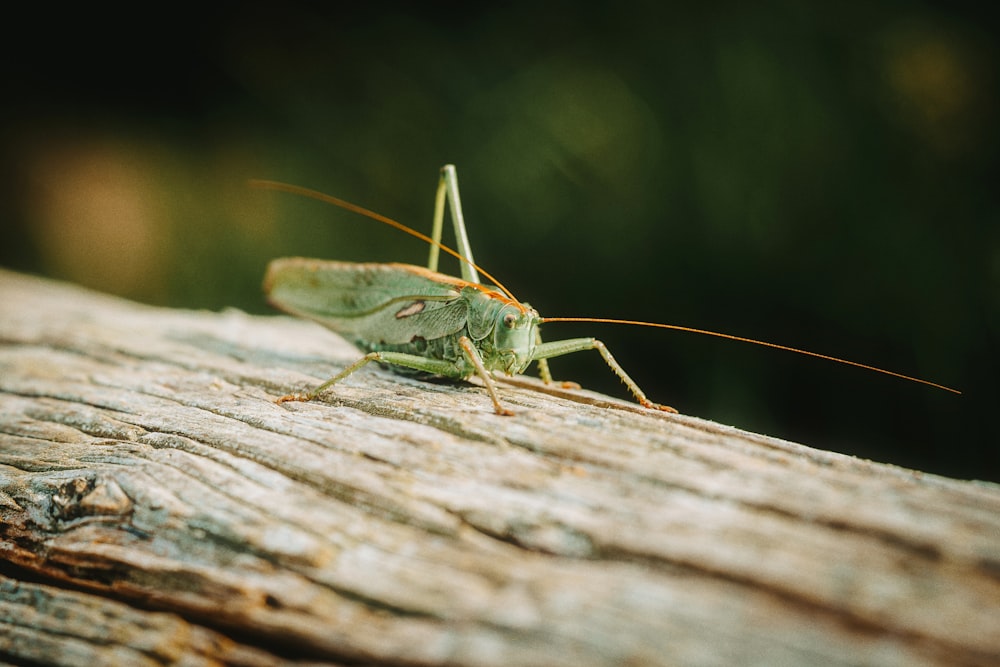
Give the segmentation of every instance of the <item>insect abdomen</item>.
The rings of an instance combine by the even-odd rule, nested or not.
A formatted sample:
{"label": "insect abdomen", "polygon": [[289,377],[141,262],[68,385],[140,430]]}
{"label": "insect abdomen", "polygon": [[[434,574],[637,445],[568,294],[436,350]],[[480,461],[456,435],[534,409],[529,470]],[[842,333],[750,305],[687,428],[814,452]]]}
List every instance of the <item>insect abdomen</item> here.
{"label": "insect abdomen", "polygon": [[[448,336],[428,340],[416,335],[409,343],[397,344],[373,343],[369,341],[354,341],[357,346],[367,352],[399,352],[427,358],[452,362],[454,373],[449,373],[443,376],[453,379],[466,379],[475,372],[475,368],[467,361],[458,341],[461,335],[465,335],[464,329],[458,333]],[[381,365],[401,375],[423,379],[442,376],[436,374],[399,365],[382,363]]]}

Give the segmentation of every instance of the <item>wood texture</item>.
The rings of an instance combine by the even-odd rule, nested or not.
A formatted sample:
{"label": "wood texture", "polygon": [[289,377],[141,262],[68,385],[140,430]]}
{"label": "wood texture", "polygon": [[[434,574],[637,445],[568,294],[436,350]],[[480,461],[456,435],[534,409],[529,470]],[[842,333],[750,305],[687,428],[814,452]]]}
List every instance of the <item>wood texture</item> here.
{"label": "wood texture", "polygon": [[496,417],[482,387],[407,380],[375,367],[360,372],[316,402],[275,405],[274,397],[312,385],[358,357],[358,351],[316,325],[290,318],[155,309],[34,278],[0,274],[0,656],[46,664],[271,664],[283,662],[443,665],[802,664],[958,665],[1000,662],[1000,489],[995,485],[951,480],[817,450],[682,415],[657,414],[587,392],[542,392],[505,384],[500,391],[515,417]]}

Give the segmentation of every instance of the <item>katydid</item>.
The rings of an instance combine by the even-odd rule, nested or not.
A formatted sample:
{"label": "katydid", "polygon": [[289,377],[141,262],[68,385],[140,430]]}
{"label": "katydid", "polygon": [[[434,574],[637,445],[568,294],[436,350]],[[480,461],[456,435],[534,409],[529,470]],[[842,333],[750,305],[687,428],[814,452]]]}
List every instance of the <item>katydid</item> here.
{"label": "katydid", "polygon": [[[543,342],[539,331],[542,323],[572,321],[630,324],[694,332],[766,346],[848,364],[959,393],[942,385],[863,364],[777,344],[683,326],[601,318],[544,318],[526,303],[518,301],[509,290],[474,262],[462,213],[455,167],[447,164],[441,170],[436,196],[432,232],[430,237],[389,218],[337,198],[300,187],[271,181],[251,181],[255,186],[308,196],[346,209],[391,226],[427,242],[431,248],[427,267],[396,263],[356,263],[300,258],[280,258],[269,263],[263,286],[269,303],[282,311],[314,321],[342,335],[368,354],[310,391],[282,396],[277,402],[311,400],[373,360],[404,374],[441,377],[460,380],[476,375],[483,381],[498,415],[513,414],[500,401],[492,373],[498,371],[509,376],[523,373],[532,361],[537,362],[542,380],[547,384],[553,382],[546,359],[587,350],[596,350],[643,407],[675,413],[673,408],[651,402],[599,339],[583,338]],[[439,249],[460,259],[461,279],[437,272]],[[450,209],[456,239],[457,251],[441,243],[445,206]],[[493,284],[481,283],[480,273]]]}

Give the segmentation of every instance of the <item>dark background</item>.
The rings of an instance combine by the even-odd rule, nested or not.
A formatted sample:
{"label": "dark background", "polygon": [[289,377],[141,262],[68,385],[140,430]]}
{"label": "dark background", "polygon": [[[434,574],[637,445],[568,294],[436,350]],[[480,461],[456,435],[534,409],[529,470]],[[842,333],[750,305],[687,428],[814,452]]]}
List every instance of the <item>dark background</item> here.
{"label": "dark background", "polygon": [[[795,355],[688,334],[605,325],[550,324],[546,339],[593,334],[603,340],[651,397],[691,414],[824,448],[962,478],[1000,479],[996,430],[986,426],[997,405],[997,334],[1000,323],[1000,220],[995,173],[998,101],[996,32],[980,4],[766,2],[699,7],[629,1],[612,3],[372,4],[346,9],[317,4],[224,4],[196,12],[150,8],[100,15],[88,10],[41,11],[6,21],[0,54],[0,226],[0,265],[75,282],[145,302],[180,307],[266,311],[258,287],[268,259],[289,254],[347,260],[425,262],[426,248],[395,231],[317,202],[248,189],[247,178],[273,178],[323,190],[427,231],[439,166],[450,161],[458,167],[467,222],[478,262],[543,314],[621,317],[716,329],[866,362],[961,388],[964,396]],[[598,390],[625,395],[595,353],[554,360],[554,373]]]}

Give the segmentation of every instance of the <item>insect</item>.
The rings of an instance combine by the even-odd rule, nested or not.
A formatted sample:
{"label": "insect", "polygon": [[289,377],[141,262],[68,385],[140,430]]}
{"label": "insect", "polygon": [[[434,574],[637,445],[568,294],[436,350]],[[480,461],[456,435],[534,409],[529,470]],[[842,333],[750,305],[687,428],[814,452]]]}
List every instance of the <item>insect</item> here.
{"label": "insect", "polygon": [[[385,216],[319,192],[279,182],[256,180],[251,185],[312,197],[379,221],[427,242],[431,246],[427,267],[396,263],[357,263],[301,258],[280,258],[269,263],[263,289],[270,304],[292,315],[310,319],[342,335],[367,353],[359,360],[308,392],[288,394],[277,401],[310,401],[373,360],[401,373],[423,377],[434,376],[460,380],[476,375],[483,381],[498,416],[513,414],[500,400],[493,375],[496,371],[509,376],[522,374],[533,361],[537,363],[543,383],[553,383],[547,359],[577,352],[595,349],[641,405],[652,410],[676,412],[673,408],[652,402],[598,339],[589,337],[543,342],[539,329],[543,323],[572,321],[629,324],[693,332],[771,347],[848,364],[925,384],[956,393],[961,392],[942,385],[863,364],[795,348],[727,334],[676,325],[598,318],[543,317],[527,303],[518,301],[500,282],[475,263],[463,218],[455,167],[447,164],[441,170],[436,194],[432,233],[430,237]],[[461,279],[437,272],[439,250],[460,259]],[[450,209],[458,250],[441,244],[445,206]],[[480,273],[492,284],[480,282]]]}

